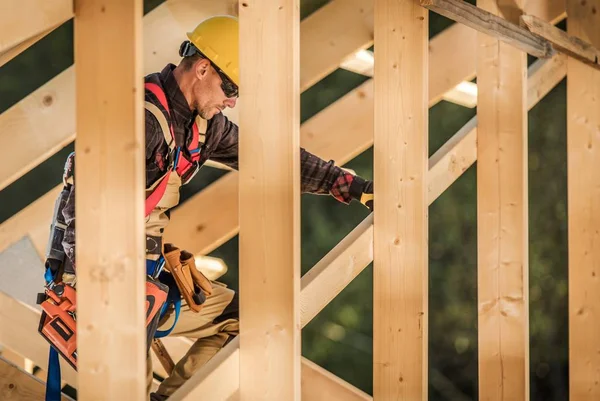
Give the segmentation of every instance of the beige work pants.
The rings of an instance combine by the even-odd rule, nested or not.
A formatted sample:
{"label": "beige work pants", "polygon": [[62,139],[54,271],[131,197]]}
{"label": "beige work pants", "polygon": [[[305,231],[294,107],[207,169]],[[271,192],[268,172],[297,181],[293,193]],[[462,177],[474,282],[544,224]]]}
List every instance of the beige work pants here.
{"label": "beige work pants", "polygon": [[[235,292],[217,283],[213,283],[213,293],[207,298],[203,308],[198,314],[194,312],[182,301],[180,315],[176,325],[169,336],[183,336],[196,340],[184,357],[176,363],[174,370],[159,386],[157,393],[163,395],[170,396],[188,379],[214,356],[223,346],[230,337],[239,334],[239,323],[237,319],[229,319],[214,323],[215,319],[221,315],[233,298]],[[166,330],[173,326],[175,314],[172,310],[160,322],[158,330]],[[152,380],[152,361],[149,354],[147,361],[147,387],[149,395]]]}

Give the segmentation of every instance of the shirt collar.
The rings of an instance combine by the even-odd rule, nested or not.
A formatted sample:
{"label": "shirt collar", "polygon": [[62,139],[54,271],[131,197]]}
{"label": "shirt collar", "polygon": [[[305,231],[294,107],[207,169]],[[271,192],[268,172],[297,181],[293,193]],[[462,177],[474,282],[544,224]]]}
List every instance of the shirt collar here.
{"label": "shirt collar", "polygon": [[163,83],[164,90],[169,103],[171,120],[172,120],[176,143],[180,147],[183,143],[188,144],[191,139],[191,127],[195,119],[197,112],[190,109],[189,105],[183,94],[173,73],[175,65],[171,64],[167,64],[160,74],[160,78]]}

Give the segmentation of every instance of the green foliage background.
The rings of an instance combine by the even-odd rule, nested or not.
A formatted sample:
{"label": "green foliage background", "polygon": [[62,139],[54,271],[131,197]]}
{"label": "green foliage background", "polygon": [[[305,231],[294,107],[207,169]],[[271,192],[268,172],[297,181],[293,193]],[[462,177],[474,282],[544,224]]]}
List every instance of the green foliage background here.
{"label": "green foliage background", "polygon": [[[566,79],[529,112],[530,300],[531,400],[568,400],[567,234],[566,157]],[[475,164],[430,207],[429,238],[429,366],[430,400],[477,400],[477,201]],[[302,345],[303,355],[368,393],[372,394],[372,266],[369,266],[303,330]],[[69,21],[12,61],[0,68],[0,112],[5,111],[40,86],[73,64],[73,22]],[[346,206],[326,196],[302,195],[302,274],[306,272],[369,214],[359,203]],[[4,221],[59,183],[64,159],[73,148],[72,143],[0,193],[0,222]],[[301,95],[301,119],[305,121],[363,82],[364,77],[338,69]],[[476,114],[475,110],[442,101],[429,110],[430,155]],[[211,254],[226,260],[230,270],[223,280],[233,288],[238,289],[238,240],[236,236]],[[184,201],[225,173],[206,167],[181,193]],[[346,165],[364,177],[373,178],[371,148]],[[453,22],[430,12],[430,37],[435,36]],[[324,4],[328,0],[301,0],[302,19]],[[145,0],[145,12],[152,11],[162,0]]]}

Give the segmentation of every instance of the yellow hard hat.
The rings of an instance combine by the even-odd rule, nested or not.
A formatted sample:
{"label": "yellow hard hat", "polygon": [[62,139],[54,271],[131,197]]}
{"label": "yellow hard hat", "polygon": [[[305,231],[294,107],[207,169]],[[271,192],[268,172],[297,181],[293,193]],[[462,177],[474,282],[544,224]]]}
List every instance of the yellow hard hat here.
{"label": "yellow hard hat", "polygon": [[239,86],[239,29],[238,18],[231,16],[214,16],[202,21],[192,32],[188,32],[187,35],[192,44],[224,72],[235,84]]}

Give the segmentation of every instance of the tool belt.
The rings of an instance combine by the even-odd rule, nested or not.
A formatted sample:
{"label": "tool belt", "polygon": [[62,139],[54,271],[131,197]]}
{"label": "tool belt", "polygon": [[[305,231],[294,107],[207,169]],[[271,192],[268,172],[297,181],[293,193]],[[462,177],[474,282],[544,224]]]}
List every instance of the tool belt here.
{"label": "tool belt", "polygon": [[180,249],[169,243],[165,243],[164,248],[165,268],[172,276],[183,298],[191,310],[197,313],[201,311],[208,296],[212,294],[212,283],[196,268],[194,257],[191,253]]}

